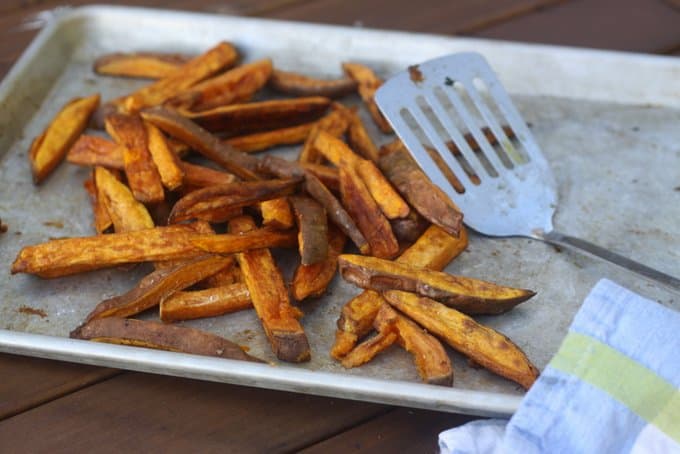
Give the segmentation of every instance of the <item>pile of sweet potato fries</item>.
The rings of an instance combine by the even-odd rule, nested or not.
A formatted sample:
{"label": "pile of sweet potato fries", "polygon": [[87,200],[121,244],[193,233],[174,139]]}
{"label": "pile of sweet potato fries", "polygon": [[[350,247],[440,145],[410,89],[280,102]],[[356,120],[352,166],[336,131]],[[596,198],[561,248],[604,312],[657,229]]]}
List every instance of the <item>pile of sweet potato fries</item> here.
{"label": "pile of sweet potato fries", "polygon": [[[129,95],[100,104],[99,94],[76,99],[67,104],[33,143],[29,155],[35,183],[41,184],[63,160],[93,169],[84,185],[91,197],[96,234],[88,237],[59,239],[23,248],[12,265],[12,273],[30,273],[47,279],[127,264],[151,262],[155,269],[127,293],[99,302],[71,336],[76,338],[256,361],[238,345],[209,333],[169,323],[176,321],[215,316],[254,308],[277,359],[298,362],[310,360],[310,347],[297,301],[322,296],[338,270],[342,278],[365,290],[344,305],[337,324],[336,341],[330,354],[347,368],[359,366],[395,343],[411,353],[424,382],[451,385],[454,371],[442,341],[480,365],[528,389],[538,372],[522,351],[505,336],[476,322],[470,315],[504,313],[535,293],[441,272],[468,244],[461,213],[449,198],[427,178],[397,139],[379,148],[368,133],[356,109],[336,101],[357,92],[380,132],[392,132],[372,98],[382,82],[370,68],[358,63],[343,63],[344,76],[332,81],[275,69],[269,59],[242,64],[235,46],[224,42],[196,57],[144,53],[107,55],[96,62],[93,70],[102,75],[156,79]],[[297,248],[300,260],[291,283],[285,282],[269,248]],[[297,161],[258,152],[284,145],[300,145]],[[161,323],[129,318],[157,306]],[[88,126],[103,128],[109,136],[86,134]],[[346,247],[359,253],[345,254]]]}

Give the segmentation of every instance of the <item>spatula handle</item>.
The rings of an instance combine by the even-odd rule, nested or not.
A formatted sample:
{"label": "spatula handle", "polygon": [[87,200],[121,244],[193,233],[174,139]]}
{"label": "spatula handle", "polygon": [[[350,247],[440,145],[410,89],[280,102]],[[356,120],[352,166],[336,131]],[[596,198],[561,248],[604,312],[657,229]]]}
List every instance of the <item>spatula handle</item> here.
{"label": "spatula handle", "polygon": [[633,272],[663,285],[675,291],[680,293],[680,279],[674,277],[649,267],[630,259],[587,241],[560,233],[555,231],[551,231],[540,236],[540,239],[554,245],[574,248],[593,256],[603,259]]}

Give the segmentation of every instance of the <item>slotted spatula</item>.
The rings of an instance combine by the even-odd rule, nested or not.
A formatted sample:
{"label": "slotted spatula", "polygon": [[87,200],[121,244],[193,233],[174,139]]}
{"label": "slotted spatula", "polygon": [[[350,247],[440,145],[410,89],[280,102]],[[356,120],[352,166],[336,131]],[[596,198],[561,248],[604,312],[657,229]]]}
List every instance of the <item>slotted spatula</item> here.
{"label": "slotted spatula", "polygon": [[524,121],[486,60],[478,53],[460,53],[431,60],[409,68],[386,81],[375,94],[375,100],[383,114],[426,174],[459,205],[464,214],[464,222],[474,230],[489,236],[520,236],[534,238],[560,246],[570,247],[611,262],[680,292],[680,280],[586,241],[557,232],[553,229],[552,218],[557,206],[556,184],[551,169]]}

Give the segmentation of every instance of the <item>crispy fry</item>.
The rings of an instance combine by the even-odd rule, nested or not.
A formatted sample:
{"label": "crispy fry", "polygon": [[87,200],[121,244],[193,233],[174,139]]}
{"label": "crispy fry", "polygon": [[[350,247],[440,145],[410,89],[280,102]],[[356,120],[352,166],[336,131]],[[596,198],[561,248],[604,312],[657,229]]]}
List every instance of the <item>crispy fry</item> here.
{"label": "crispy fry", "polygon": [[137,314],[158,304],[162,300],[175,292],[188,287],[219,271],[229,265],[229,261],[219,256],[200,257],[172,268],[155,271],[143,278],[136,287],[124,294],[102,301],[95,308],[87,317],[85,323],[95,319],[110,317],[127,317]]}
{"label": "crispy fry", "polygon": [[350,167],[354,168],[356,164],[360,159],[343,141],[323,130],[317,133],[314,142],[314,148],[318,150],[322,155],[337,167]]}
{"label": "crispy fry", "polygon": [[262,225],[268,227],[279,229],[289,229],[296,225],[291,207],[287,197],[280,197],[261,202],[259,205],[260,212],[262,217]]}
{"label": "crispy fry", "polygon": [[507,287],[475,279],[415,267],[402,263],[392,262],[378,258],[346,254],[338,258],[340,273],[344,279],[360,287],[378,291],[399,290],[414,292],[434,299],[467,314],[497,314],[505,312],[536,294],[530,290]]}
{"label": "crispy fry", "polygon": [[413,208],[432,223],[441,227],[454,236],[458,236],[462,222],[463,216],[458,208],[442,190],[431,182],[415,163],[406,150],[402,147],[391,153],[381,157],[379,161],[379,167],[389,180],[406,199]]}
{"label": "crispy fry", "polygon": [[239,66],[191,87],[187,90],[181,92],[166,102],[168,105],[175,109],[194,111],[202,111],[229,104],[248,101],[268,80],[272,71],[272,64],[270,59],[265,59]]}
{"label": "crispy fry", "polygon": [[237,180],[233,174],[212,169],[208,167],[192,164],[184,161],[180,161],[179,165],[185,175],[183,181],[185,185],[194,188],[201,188],[209,186],[231,183]]}
{"label": "crispy fry", "polygon": [[297,178],[304,177],[305,173],[302,168],[298,163],[289,161],[279,157],[271,155],[266,155],[258,163],[257,170],[262,173],[275,176],[279,178]]}
{"label": "crispy fry", "polygon": [[[287,290],[280,272],[275,263],[268,249],[259,249],[236,254],[246,284],[249,290],[253,304],[274,352],[278,358],[284,361],[297,362],[309,361],[311,357],[309,344],[303,328],[298,320],[302,314],[290,304]],[[229,226],[230,231],[235,234],[241,234],[255,228],[253,220],[245,216],[230,221]]]}
{"label": "crispy fry", "polygon": [[313,129],[309,133],[297,161],[304,163],[321,163],[322,157],[316,149],[314,144],[319,131],[324,131],[335,137],[341,137],[345,132],[349,126],[350,121],[349,116],[349,109],[340,104],[334,103],[332,106],[332,111],[319,120]]}
{"label": "crispy fry", "polygon": [[147,133],[142,120],[138,115],[113,114],[106,118],[106,129],[116,142],[124,147],[123,151],[124,167],[129,186],[137,200],[144,203],[155,203],[164,200],[164,191],[159,173],[149,151]]}
{"label": "crispy fry", "polygon": [[298,236],[298,246],[302,265],[311,265],[322,262],[328,258],[328,236],[327,219],[325,209],[317,202],[312,198],[301,196],[291,196],[290,201],[294,211],[299,231]]}
{"label": "crispy fry", "polygon": [[393,258],[399,253],[399,246],[389,223],[370,194],[364,183],[351,167],[340,167],[340,185],[343,203],[352,217],[357,223],[360,230],[370,246],[371,255],[383,258]]}
{"label": "crispy fry", "polygon": [[319,179],[310,172],[305,171],[305,178],[304,189],[316,200],[324,207],[329,217],[351,240],[364,255],[370,253],[370,247],[366,239],[357,226],[354,221],[331,192],[323,185]]}
{"label": "crispy fry", "polygon": [[392,128],[380,112],[374,100],[375,93],[382,84],[382,80],[369,68],[360,64],[347,62],[342,65],[343,69],[347,75],[358,83],[358,91],[376,125],[378,126],[383,133],[388,134],[392,132]]}
{"label": "crispy fry", "polygon": [[82,134],[69,150],[66,157],[67,161],[73,164],[85,166],[101,166],[113,169],[121,170],[124,168],[123,151],[122,146],[110,140],[101,137]]}
{"label": "crispy fry", "polygon": [[[422,234],[431,224],[421,216],[414,210],[410,210],[408,217],[389,220],[395,236],[401,245],[406,244],[410,244],[417,240]],[[464,227],[461,226],[461,237],[463,234]]]}
{"label": "crispy fry", "polygon": [[223,143],[217,138],[190,120],[185,118],[173,111],[160,107],[156,107],[143,111],[141,114],[144,119],[152,123],[169,135],[178,139],[197,151],[210,160],[243,179],[248,180],[255,180],[259,178],[255,172],[258,162],[257,158],[240,152]]}
{"label": "crispy fry", "polygon": [[191,328],[168,325],[156,322],[112,317],[104,319],[95,320],[78,328],[70,333],[71,338],[92,340],[93,341],[150,348],[201,355],[257,362],[263,361],[247,354],[237,344],[210,333]]}
{"label": "crispy fry", "polygon": [[451,386],[453,381],[453,370],[450,359],[441,343],[434,337],[407,318],[399,314],[387,304],[383,302],[375,318],[375,325],[379,332],[389,333],[396,329],[398,343],[413,355],[419,374],[424,382],[438,385]]}
{"label": "crispy fry", "polygon": [[242,275],[240,270],[233,255],[229,255],[228,258],[233,259],[234,264],[209,277],[197,284],[197,287],[206,289],[231,285],[243,282]]}
{"label": "crispy fry", "polygon": [[397,192],[372,161],[362,159],[355,163],[356,171],[365,184],[371,195],[380,208],[384,215],[389,219],[395,219],[404,218],[409,215],[410,209],[408,205]]}
{"label": "crispy fry", "polygon": [[92,176],[87,179],[84,183],[84,187],[90,197],[91,200],[94,218],[94,224],[95,230],[98,234],[102,234],[111,228],[113,225],[107,209],[103,201],[99,198],[94,178],[94,170]]}
{"label": "crispy fry", "polygon": [[159,79],[167,76],[175,71],[189,60],[187,56],[175,54],[168,54],[148,52],[141,52],[137,53],[114,53],[105,55],[97,59],[93,65],[93,69],[96,73],[104,75],[140,78]]}
{"label": "crispy fry", "polygon": [[296,73],[278,70],[274,70],[269,81],[270,86],[280,92],[297,96],[322,96],[330,98],[337,98],[345,96],[356,91],[357,85],[356,81],[347,77],[339,79],[329,80],[317,79]]}
{"label": "crispy fry", "polygon": [[179,291],[160,301],[159,317],[162,321],[169,322],[217,316],[242,310],[252,308],[252,304],[247,286],[241,282],[234,284],[194,291]]}
{"label": "crispy fry", "polygon": [[155,164],[163,184],[167,189],[172,191],[178,188],[182,185],[184,176],[183,171],[179,164],[179,159],[175,152],[172,151],[164,135],[156,126],[149,122],[145,121],[144,125],[146,129],[148,141],[148,149]]}
{"label": "crispy fry", "polygon": [[98,105],[100,97],[96,94],[85,98],[76,98],[67,103],[53,119],[49,125],[32,143],[29,152],[29,159],[35,184],[40,184],[64,158],[71,147],[86,127],[91,115]]}
{"label": "crispy fry", "polygon": [[268,200],[290,194],[301,180],[291,179],[279,180],[264,180],[248,182],[238,182],[209,186],[192,192],[178,200],[175,204],[170,215],[169,222],[174,223],[189,219],[197,218],[203,214],[214,212],[215,210],[228,208],[232,209],[244,207],[264,200]]}
{"label": "crispy fry", "polygon": [[343,251],[346,241],[346,237],[336,226],[328,225],[328,253],[326,259],[321,262],[310,265],[300,265],[296,269],[291,287],[291,291],[293,298],[297,301],[301,301],[308,297],[319,297],[324,293],[328,285],[335,275],[337,268],[337,258]]}
{"label": "crispy fry", "polygon": [[128,112],[136,112],[144,108],[159,105],[171,97],[207,78],[224,68],[233,65],[239,56],[236,50],[230,43],[222,42],[205,53],[191,60],[164,78],[129,95],[120,102]]}
{"label": "crispy fry", "polygon": [[300,166],[314,175],[329,189],[339,193],[340,189],[339,178],[339,173],[337,169],[323,165],[303,162],[301,162]]}
{"label": "crispy fry", "polygon": [[356,112],[351,112],[351,119],[348,130],[348,141],[351,148],[364,158],[377,163],[379,157],[379,153],[378,149],[366,130],[362,120]]}
{"label": "crispy fry", "polygon": [[393,290],[384,293],[386,300],[432,333],[438,336],[452,347],[467,356],[476,363],[500,375],[518,383],[527,389],[532,385],[539,373],[526,356],[510,339],[495,330],[477,323],[475,320],[456,310],[445,306],[428,298],[405,292]]}
{"label": "crispy fry", "polygon": [[266,228],[250,230],[246,233],[240,234],[224,234],[195,236],[189,241],[197,247],[206,252],[221,254],[228,254],[246,250],[276,247],[284,247],[288,248],[297,246],[297,236],[294,230],[283,231]]}
{"label": "crispy fry", "polygon": [[116,177],[103,167],[95,167],[94,172],[95,185],[97,190],[97,198],[102,201],[111,220],[116,232],[125,232],[153,228],[154,223],[146,207],[135,199],[132,193],[126,185],[119,181]]}
{"label": "crispy fry", "polygon": [[[377,292],[370,290],[366,290],[343,306],[342,311],[337,323],[336,341],[330,354],[336,359],[340,359],[352,349],[358,340],[369,332],[372,327],[373,322],[383,300]],[[432,224],[414,244],[403,252],[395,261],[402,263],[407,263],[413,266],[437,270],[441,270],[452,260],[464,250],[467,245],[467,236],[461,235],[458,239]]]}
{"label": "crispy fry", "polygon": [[304,142],[317,122],[311,122],[294,126],[241,136],[226,139],[226,143],[240,151],[250,153],[262,151],[280,145],[292,145]]}
{"label": "crispy fry", "polygon": [[367,339],[352,349],[341,361],[342,366],[346,368],[351,368],[360,366],[372,360],[376,355],[390,347],[396,341],[398,336],[395,332],[378,332],[377,334]]}
{"label": "crispy fry", "polygon": [[293,126],[316,120],[326,111],[330,104],[330,99],[321,97],[308,97],[302,98],[263,101],[223,106],[199,112],[182,112],[185,116],[211,132],[218,132],[225,135],[234,136]]}

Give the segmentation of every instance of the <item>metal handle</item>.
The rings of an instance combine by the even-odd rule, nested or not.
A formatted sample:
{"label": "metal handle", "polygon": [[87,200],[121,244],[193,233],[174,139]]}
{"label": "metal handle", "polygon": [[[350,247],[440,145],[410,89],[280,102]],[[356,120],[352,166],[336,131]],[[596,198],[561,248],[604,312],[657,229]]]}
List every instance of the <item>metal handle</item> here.
{"label": "metal handle", "polygon": [[544,233],[537,238],[555,245],[568,247],[577,249],[593,256],[603,259],[663,285],[675,291],[680,293],[680,279],[674,277],[649,267],[599,246],[584,240],[566,235],[555,231]]}

